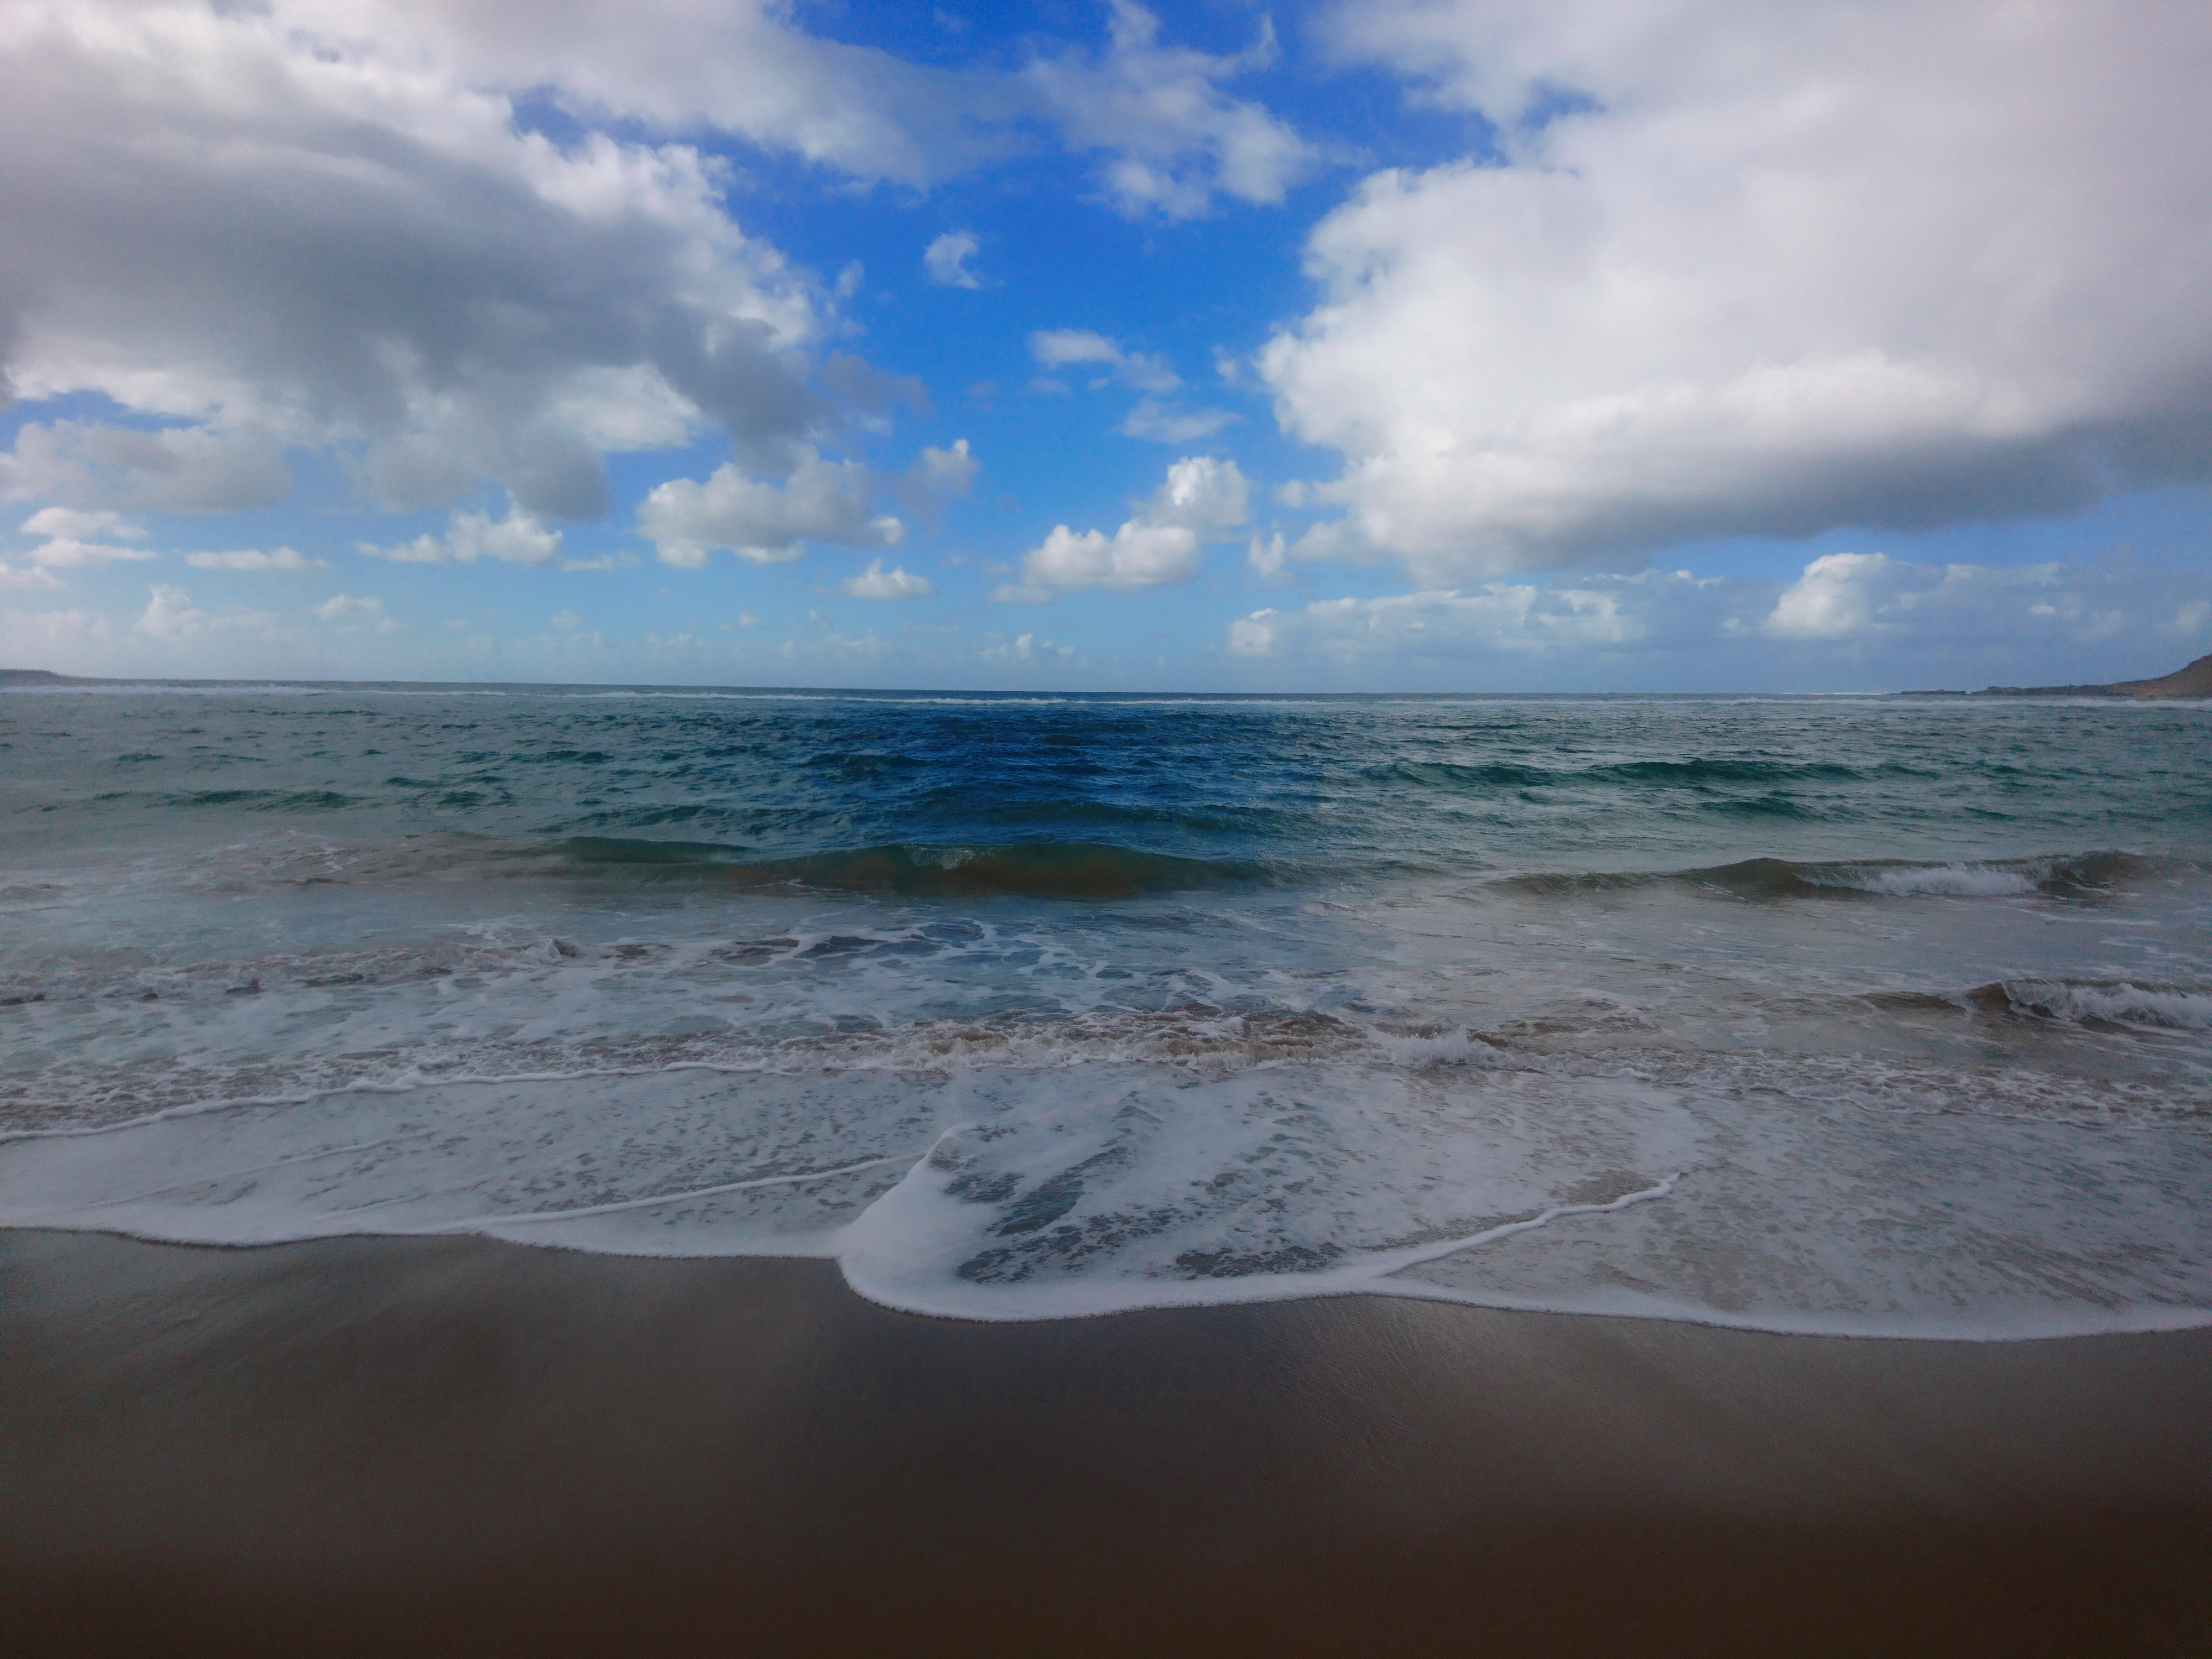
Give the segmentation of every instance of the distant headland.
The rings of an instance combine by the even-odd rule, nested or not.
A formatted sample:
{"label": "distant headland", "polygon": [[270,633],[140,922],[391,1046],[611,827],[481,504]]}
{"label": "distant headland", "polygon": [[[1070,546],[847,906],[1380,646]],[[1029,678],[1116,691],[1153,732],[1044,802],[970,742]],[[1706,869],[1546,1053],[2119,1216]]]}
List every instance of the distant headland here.
{"label": "distant headland", "polygon": [[2031,687],[1992,686],[1978,692],[1918,691],[1899,694],[1908,696],[2047,697],[2060,696],[2149,699],[2212,697],[2212,655],[2205,655],[2172,672],[2159,678],[2095,684],[2071,684]]}

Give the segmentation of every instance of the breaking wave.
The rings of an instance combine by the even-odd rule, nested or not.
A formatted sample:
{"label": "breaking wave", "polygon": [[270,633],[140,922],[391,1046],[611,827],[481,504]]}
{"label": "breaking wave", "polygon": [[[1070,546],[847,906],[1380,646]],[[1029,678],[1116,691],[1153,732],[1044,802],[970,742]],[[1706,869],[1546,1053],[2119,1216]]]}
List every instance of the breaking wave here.
{"label": "breaking wave", "polygon": [[2140,884],[2160,872],[2160,862],[2124,851],[2100,851],[2013,859],[1946,862],[1895,860],[1796,861],[1760,857],[1720,866],[1668,872],[1530,873],[1499,878],[1495,886],[1537,896],[1567,896],[1667,887],[1701,890],[1750,900],[1877,897],[2012,897],[2091,898]]}
{"label": "breaking wave", "polygon": [[1266,872],[1255,864],[1191,858],[1097,843],[1030,842],[996,846],[878,845],[750,863],[712,844],[574,837],[547,848],[546,857],[580,872],[621,872],[684,877],[736,888],[785,886],[904,897],[983,898],[995,896],[1099,900],[1259,881]]}

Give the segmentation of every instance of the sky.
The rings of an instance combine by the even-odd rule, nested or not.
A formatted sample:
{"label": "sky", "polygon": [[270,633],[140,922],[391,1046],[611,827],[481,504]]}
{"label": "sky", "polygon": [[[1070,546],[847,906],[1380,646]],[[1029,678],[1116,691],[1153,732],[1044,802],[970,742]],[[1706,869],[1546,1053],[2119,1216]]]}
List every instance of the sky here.
{"label": "sky", "polygon": [[0,0],[0,665],[86,674],[1073,690],[1865,690],[2098,681],[2164,673],[2212,647],[2212,12],[2197,0],[1771,4],[1771,0],[1188,0],[874,4],[843,0]]}

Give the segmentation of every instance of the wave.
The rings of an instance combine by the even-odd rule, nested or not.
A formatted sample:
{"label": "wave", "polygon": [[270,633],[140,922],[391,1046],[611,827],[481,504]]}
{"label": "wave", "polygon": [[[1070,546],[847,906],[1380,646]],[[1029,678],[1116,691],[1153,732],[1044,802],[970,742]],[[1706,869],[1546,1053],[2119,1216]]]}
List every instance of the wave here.
{"label": "wave", "polygon": [[2160,872],[2160,861],[2124,851],[2102,851],[1990,860],[1928,861],[1898,860],[1804,862],[1760,857],[1723,865],[1668,872],[1532,872],[1499,878],[1492,885],[1531,895],[1557,896],[1671,887],[1717,891],[1746,900],[2039,896],[2075,899],[2095,898],[2140,883]]}
{"label": "wave", "polygon": [[1693,758],[1686,760],[1633,761],[1580,767],[1551,767],[1509,762],[1481,763],[1401,760],[1365,769],[1361,775],[1374,781],[1420,784],[1449,788],[1516,790],[1528,788],[1625,785],[1706,791],[1723,786],[1865,782],[1870,776],[1919,775],[1911,768],[1890,763],[1867,770],[1838,763],[1749,758]]}
{"label": "wave", "polygon": [[835,1260],[862,1295],[904,1310],[986,1321],[1361,1292],[1843,1334],[1996,1337],[2206,1322],[2212,1299],[2202,1133],[2187,1122],[2098,1121],[2097,1182],[2112,1201],[2077,1203],[2074,1161],[2054,1156],[2063,1124],[1955,1110],[1956,1073],[1899,1079],[1850,1065],[1858,1111],[1776,1109],[1821,1084],[1790,1056],[1723,1056],[1698,1081],[1640,1077],[1635,1068],[1486,1064],[1486,1040],[1438,1031],[1392,1063],[1352,1029],[1286,1030],[1291,1052],[1213,1068],[1173,1063],[1150,1044],[1076,1057],[1079,1030],[1046,1031],[1034,1065],[791,1066],[634,1062],[477,1075],[425,1074],[248,1099],[198,1099],[126,1122],[70,1125],[0,1137],[0,1226],[93,1230],[201,1244],[254,1244],[349,1234],[485,1237],[641,1256],[800,1255]]}
{"label": "wave", "polygon": [[1993,1006],[2000,997],[2006,1011],[2021,1016],[2084,1025],[2111,1025],[2169,1031],[2212,1031],[2212,993],[2200,987],[2135,983],[2131,981],[2028,979],[1998,982],[1967,994],[1982,1006]]}
{"label": "wave", "polygon": [[575,871],[630,871],[678,875],[736,887],[789,886],[910,897],[1027,897],[1108,899],[1256,882],[1267,874],[1257,864],[1146,852],[1100,842],[1027,842],[994,846],[929,846],[899,844],[859,848],[759,861],[744,861],[715,844],[576,836],[553,845],[550,854]]}

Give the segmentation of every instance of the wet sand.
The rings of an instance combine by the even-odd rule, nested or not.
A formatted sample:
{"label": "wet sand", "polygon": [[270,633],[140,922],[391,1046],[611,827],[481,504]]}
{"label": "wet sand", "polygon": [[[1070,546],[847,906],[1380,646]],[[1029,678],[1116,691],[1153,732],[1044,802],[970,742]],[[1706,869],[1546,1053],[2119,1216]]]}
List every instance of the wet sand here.
{"label": "wet sand", "polygon": [[1356,1297],[1005,1327],[901,1316],[860,1300],[821,1262],[623,1261],[471,1241],[346,1241],[228,1252],[20,1232],[0,1235],[0,1647],[10,1653],[671,1655],[744,1653],[2212,1654],[2212,1331],[2002,1345],[1854,1342]]}

